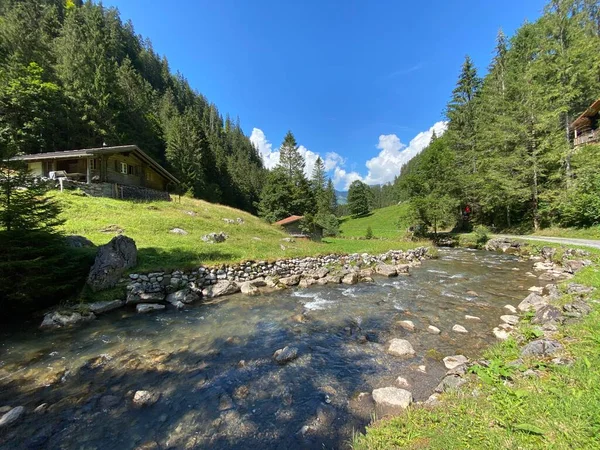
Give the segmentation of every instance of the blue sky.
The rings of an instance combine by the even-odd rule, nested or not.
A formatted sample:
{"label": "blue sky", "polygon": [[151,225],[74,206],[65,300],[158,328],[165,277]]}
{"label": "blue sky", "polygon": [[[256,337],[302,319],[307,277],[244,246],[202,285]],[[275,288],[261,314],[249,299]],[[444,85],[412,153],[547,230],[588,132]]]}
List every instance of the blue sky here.
{"label": "blue sky", "polygon": [[167,56],[172,70],[182,72],[192,86],[218,105],[221,112],[240,117],[243,129],[260,149],[268,166],[277,162],[277,150],[287,130],[292,130],[306,157],[309,171],[318,153],[324,158],[337,187],[343,189],[353,180],[359,178],[372,184],[389,181],[400,171],[400,165],[427,145],[433,125],[440,132],[443,128],[443,113],[466,53],[472,57],[482,74],[491,58],[497,32],[500,27],[510,36],[524,21],[538,19],[545,3],[541,0],[469,0],[414,2],[403,1],[287,0],[282,1],[220,0],[205,1],[111,0],[103,4],[118,7],[123,20],[132,19],[137,33],[151,39],[156,51]]}

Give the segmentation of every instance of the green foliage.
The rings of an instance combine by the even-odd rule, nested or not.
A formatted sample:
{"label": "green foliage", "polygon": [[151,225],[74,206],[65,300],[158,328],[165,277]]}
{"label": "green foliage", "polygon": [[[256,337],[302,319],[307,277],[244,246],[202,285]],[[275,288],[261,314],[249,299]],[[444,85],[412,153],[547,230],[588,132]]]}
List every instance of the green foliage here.
{"label": "green foliage", "polygon": [[469,371],[478,375],[481,380],[486,383],[492,385],[496,385],[502,383],[505,379],[510,379],[516,370],[516,366],[509,366],[503,361],[497,358],[490,360],[488,365],[481,365],[477,364],[470,367]]}
{"label": "green foliage", "polygon": [[408,203],[398,205],[394,205],[379,209],[374,209],[370,215],[359,217],[352,217],[350,216],[342,218],[340,225],[342,236],[347,237],[363,237],[366,228],[370,226],[377,237],[392,239],[402,239],[406,231],[411,226],[411,220],[410,207]]}
{"label": "green foliage", "polygon": [[371,209],[370,204],[370,191],[367,185],[359,180],[355,180],[350,185],[348,193],[348,205],[350,214],[357,217],[365,215],[369,213]]}
{"label": "green foliage", "polygon": [[374,237],[373,232],[371,226],[368,226],[365,234],[365,238],[368,239],[372,239]]}
{"label": "green foliage", "polygon": [[183,75],[171,73],[167,60],[154,52],[151,42],[136,34],[131,23],[122,23],[117,10],[94,2],[43,0],[23,0],[3,3],[0,13],[0,139],[12,152],[34,153],[109,145],[136,144],[174,172],[182,182],[181,192],[191,191],[197,197],[219,202],[254,212],[261,193],[265,170],[258,151],[244,134],[239,123],[221,115],[216,106],[191,88]]}
{"label": "green foliage", "polygon": [[491,235],[490,229],[483,225],[479,225],[475,227],[474,231],[476,238],[477,243],[480,247],[481,246],[485,245],[490,238],[490,233]]}

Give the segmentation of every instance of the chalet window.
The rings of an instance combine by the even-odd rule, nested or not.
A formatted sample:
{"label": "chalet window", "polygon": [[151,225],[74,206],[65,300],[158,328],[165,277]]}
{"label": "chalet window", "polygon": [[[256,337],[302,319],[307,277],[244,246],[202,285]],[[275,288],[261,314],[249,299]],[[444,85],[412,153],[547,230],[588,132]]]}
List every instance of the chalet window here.
{"label": "chalet window", "polygon": [[120,164],[120,173],[124,174],[128,174],[128,165],[126,163],[122,162]]}
{"label": "chalet window", "polygon": [[128,165],[127,168],[127,172],[129,175],[133,175],[134,173],[134,166]]}
{"label": "chalet window", "polygon": [[100,161],[97,159],[91,159],[90,162],[90,169],[93,170],[97,170],[99,166],[98,162]]}

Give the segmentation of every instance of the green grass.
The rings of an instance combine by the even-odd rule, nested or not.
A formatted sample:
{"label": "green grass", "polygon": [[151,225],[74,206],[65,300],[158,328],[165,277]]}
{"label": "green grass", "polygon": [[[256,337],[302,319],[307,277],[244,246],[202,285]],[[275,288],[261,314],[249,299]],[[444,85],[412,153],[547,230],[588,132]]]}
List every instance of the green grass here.
{"label": "green grass", "polygon": [[400,205],[394,205],[372,211],[369,215],[363,217],[355,218],[349,216],[342,218],[340,226],[341,236],[356,238],[365,236],[368,227],[370,226],[373,232],[374,238],[401,239],[403,238],[410,224],[408,202]]}
{"label": "green grass", "polygon": [[[391,241],[363,241],[343,239],[326,239],[320,243],[300,240],[292,243],[282,241],[287,235],[281,230],[250,214],[229,207],[183,197],[171,202],[134,202],[101,198],[84,197],[70,192],[53,194],[63,207],[62,217],[66,220],[62,228],[65,233],[83,235],[99,246],[106,243],[117,233],[100,231],[112,227],[122,229],[125,235],[135,239],[138,249],[138,266],[135,271],[145,271],[192,268],[201,264],[211,265],[249,260],[272,260],[289,257],[310,256],[333,253],[380,253],[392,249],[406,249],[429,244],[425,242]],[[205,243],[200,239],[204,234],[223,231],[230,236],[226,242],[218,244]],[[241,225],[224,223],[223,218],[235,219],[239,217],[245,221]],[[189,235],[179,235],[168,232],[175,227],[184,229]]]}
{"label": "green grass", "polygon": [[557,228],[559,227],[546,228],[531,234],[537,236],[557,237],[585,239],[600,240],[600,225],[596,225],[588,228]]}
{"label": "green grass", "polygon": [[[507,363],[519,358],[519,350],[515,340],[511,339],[491,348],[484,357],[491,361],[490,367],[474,369],[479,375],[473,379],[467,389],[441,396],[441,406],[434,408],[411,408],[402,416],[376,423],[369,428],[365,436],[357,435],[352,443],[355,449],[423,448],[439,449],[460,448],[510,449],[514,448],[539,449],[600,448],[600,306],[593,302],[593,313],[581,321],[562,329],[559,338],[565,347],[567,356],[574,360],[572,366],[557,365],[545,360],[526,359],[515,368]],[[600,288],[600,269],[597,265],[581,270],[572,281]],[[536,338],[531,325],[525,323],[520,328],[522,338]],[[522,373],[528,369],[535,369],[540,377],[527,377]]]}

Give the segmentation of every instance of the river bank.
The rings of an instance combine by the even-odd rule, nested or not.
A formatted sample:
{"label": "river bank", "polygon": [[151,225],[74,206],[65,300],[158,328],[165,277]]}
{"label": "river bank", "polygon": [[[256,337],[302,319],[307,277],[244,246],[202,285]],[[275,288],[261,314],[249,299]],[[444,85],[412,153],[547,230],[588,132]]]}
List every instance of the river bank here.
{"label": "river bank", "polygon": [[[356,430],[363,430],[378,409],[373,391],[403,383],[416,402],[426,402],[447,372],[445,357],[463,355],[472,361],[497,340],[492,331],[507,312],[505,305],[516,307],[530,293],[529,288],[546,285],[533,275],[533,263],[513,255],[467,250],[441,250],[439,259],[428,260],[411,269],[411,275],[392,278],[374,276],[375,282],[352,285],[331,284],[303,289],[296,287],[257,296],[235,295],[211,304],[193,303],[183,310],[167,309],[159,314],[143,315],[121,308],[83,326],[52,331],[19,330],[2,337],[0,406],[25,407],[20,418],[0,431],[6,449],[34,444],[52,449],[62,446],[104,448],[118,445],[122,448],[208,446],[212,448],[284,446],[288,448],[345,447]],[[409,342],[414,352],[398,357],[399,340]],[[454,326],[461,325],[467,332],[463,333]]]}
{"label": "river bank", "polygon": [[[396,418],[378,421],[369,427],[365,435],[356,436],[352,447],[359,449],[402,447],[437,448],[442,449],[468,447],[499,448],[596,448],[600,445],[598,424],[593,418],[598,417],[600,366],[598,337],[600,333],[600,309],[598,297],[600,286],[600,270],[598,266],[598,253],[591,252],[592,264],[579,269],[572,280],[558,284],[558,290],[548,300],[548,305],[540,304],[530,312],[520,312],[518,322],[507,340],[488,349],[481,358],[462,371],[460,386],[445,393],[426,405],[409,409]],[[527,253],[545,254],[550,261],[561,260],[563,255],[578,252],[554,244],[540,243],[540,246],[524,245]],[[499,251],[520,252],[521,243],[500,239],[493,246]]]}

